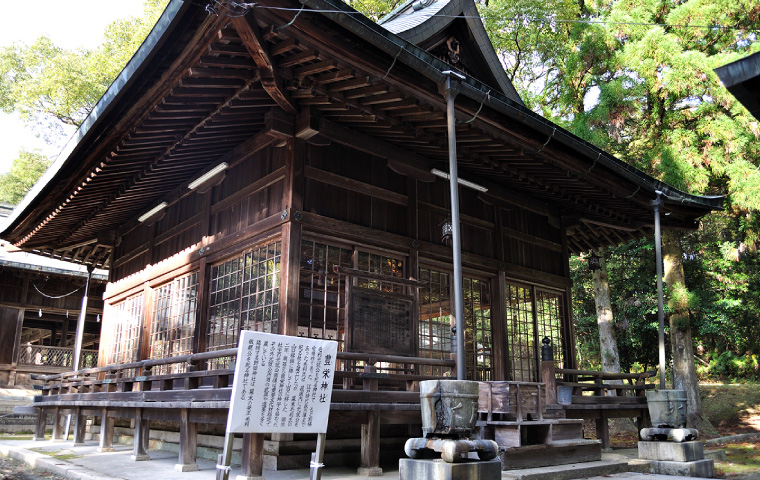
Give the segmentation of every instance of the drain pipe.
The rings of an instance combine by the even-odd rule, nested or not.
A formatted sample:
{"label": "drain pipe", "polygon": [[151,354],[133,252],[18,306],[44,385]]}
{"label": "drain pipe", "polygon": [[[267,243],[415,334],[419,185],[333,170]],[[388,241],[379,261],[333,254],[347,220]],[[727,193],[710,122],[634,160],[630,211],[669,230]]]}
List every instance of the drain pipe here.
{"label": "drain pipe", "polygon": [[85,286],[84,291],[80,313],[78,319],[73,362],[73,370],[76,371],[80,369],[81,355],[86,314],[90,283],[94,269],[94,265],[88,265],[87,268],[88,274]]}
{"label": "drain pipe", "polygon": [[656,264],[657,293],[658,297],[658,307],[659,333],[658,337],[659,343],[659,368],[660,390],[666,389],[665,382],[665,364],[666,360],[665,351],[664,312],[663,275],[662,250],[662,242],[660,222],[660,208],[664,204],[661,191],[656,191],[657,197],[651,204],[654,210],[654,216]]}
{"label": "drain pipe", "polygon": [[443,72],[447,79],[441,88],[447,104],[447,119],[449,162],[449,175],[451,207],[453,262],[453,276],[455,329],[452,333],[455,334],[456,371],[458,380],[466,380],[465,350],[464,334],[465,336],[462,269],[461,252],[461,240],[458,189],[458,173],[455,122],[455,110],[454,99],[458,92],[454,82],[458,80],[465,80],[464,75],[448,70]]}

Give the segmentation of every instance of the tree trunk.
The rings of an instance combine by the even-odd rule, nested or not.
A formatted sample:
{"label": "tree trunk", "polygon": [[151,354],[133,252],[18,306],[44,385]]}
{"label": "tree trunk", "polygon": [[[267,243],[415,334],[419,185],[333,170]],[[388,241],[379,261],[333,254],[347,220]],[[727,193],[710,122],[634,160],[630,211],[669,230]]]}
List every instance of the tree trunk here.
{"label": "tree trunk", "polygon": [[664,231],[662,236],[663,248],[664,280],[668,287],[671,309],[669,320],[670,335],[673,364],[673,389],[686,391],[687,400],[687,420],[689,425],[706,433],[714,430],[708,419],[703,417],[698,381],[695,364],[688,306],[680,302],[673,302],[673,292],[682,288],[684,292],[686,285],[683,264],[683,251],[680,234],[673,231]]}
{"label": "tree trunk", "polygon": [[611,305],[608,279],[603,255],[604,251],[600,250],[596,253],[601,257],[600,260],[601,269],[594,271],[592,279],[597,318],[602,366],[603,371],[619,373],[620,369],[619,355]]}

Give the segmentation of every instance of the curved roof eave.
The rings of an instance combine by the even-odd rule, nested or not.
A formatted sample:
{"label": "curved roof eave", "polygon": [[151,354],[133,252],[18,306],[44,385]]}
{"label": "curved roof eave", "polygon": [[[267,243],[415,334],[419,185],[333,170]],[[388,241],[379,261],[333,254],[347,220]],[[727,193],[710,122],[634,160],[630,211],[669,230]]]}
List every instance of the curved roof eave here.
{"label": "curved roof eave", "polygon": [[[497,55],[483,24],[475,3],[471,0],[439,0],[417,12],[412,14],[415,18],[408,23],[400,22],[402,13],[414,7],[421,0],[408,0],[380,20],[378,24],[412,44],[417,45],[421,44],[431,37],[448,27],[456,18],[463,18],[469,28],[476,45],[497,85],[506,96],[520,104],[525,105],[506,73]],[[428,13],[427,9],[438,8]],[[396,28],[387,28],[392,26]]]}
{"label": "curved roof eave", "polygon": [[[491,91],[489,87],[474,78],[468,76],[463,82],[460,94],[464,94],[477,103],[483,103],[506,115],[556,139],[586,157],[593,159],[655,195],[658,190],[666,196],[666,202],[672,202],[702,210],[706,213],[713,210],[722,210],[723,196],[703,196],[686,193],[658,180],[587,142],[500,93]],[[450,69],[448,65],[423,50],[381,27],[362,15],[345,15],[355,10],[343,3],[330,0],[301,0],[307,5],[341,25],[392,56],[396,56],[401,61],[436,83],[441,85],[445,80],[446,76],[443,72]]]}

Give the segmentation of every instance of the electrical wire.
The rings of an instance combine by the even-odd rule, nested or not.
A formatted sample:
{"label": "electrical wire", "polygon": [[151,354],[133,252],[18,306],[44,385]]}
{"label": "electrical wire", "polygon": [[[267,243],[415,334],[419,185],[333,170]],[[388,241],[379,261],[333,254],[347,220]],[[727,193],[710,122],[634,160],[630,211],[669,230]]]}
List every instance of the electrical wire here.
{"label": "electrical wire", "polygon": [[[567,24],[610,25],[629,26],[656,26],[667,28],[718,29],[723,30],[733,30],[760,33],[760,28],[751,29],[739,26],[729,26],[717,24],[673,24],[653,22],[634,22],[582,19],[567,19],[540,17],[525,17],[518,19],[512,19],[516,22],[523,23],[527,21],[531,23],[554,24]],[[235,11],[223,4],[218,0],[213,0],[215,7],[211,7],[211,3],[206,5],[207,10],[212,10],[219,15],[219,10],[224,10],[224,14],[233,17],[246,15],[252,8],[276,11],[287,11],[298,12],[303,10],[303,4],[301,8],[268,6],[250,2],[243,3],[231,2],[231,6],[244,9],[244,11]],[[372,15],[381,18],[391,12],[369,12],[349,11],[338,9],[333,10],[321,9],[314,12],[364,16]],[[487,19],[492,15],[449,15],[438,13],[420,15],[429,18],[460,18]]]}

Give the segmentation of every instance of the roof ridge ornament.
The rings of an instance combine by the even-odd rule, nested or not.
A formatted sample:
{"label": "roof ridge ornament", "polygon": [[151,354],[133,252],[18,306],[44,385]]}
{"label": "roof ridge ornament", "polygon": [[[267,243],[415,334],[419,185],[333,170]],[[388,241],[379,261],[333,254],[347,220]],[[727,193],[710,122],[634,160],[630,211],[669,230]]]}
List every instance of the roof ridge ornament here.
{"label": "roof ridge ornament", "polygon": [[435,0],[420,0],[412,4],[412,7],[414,11],[418,11],[423,9],[435,3],[437,1]]}

